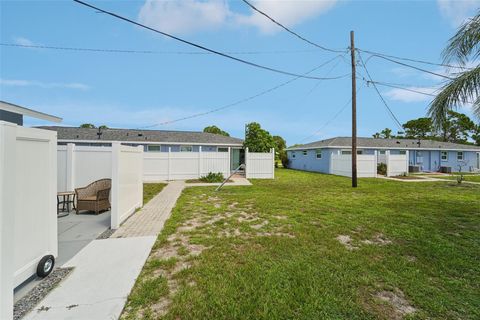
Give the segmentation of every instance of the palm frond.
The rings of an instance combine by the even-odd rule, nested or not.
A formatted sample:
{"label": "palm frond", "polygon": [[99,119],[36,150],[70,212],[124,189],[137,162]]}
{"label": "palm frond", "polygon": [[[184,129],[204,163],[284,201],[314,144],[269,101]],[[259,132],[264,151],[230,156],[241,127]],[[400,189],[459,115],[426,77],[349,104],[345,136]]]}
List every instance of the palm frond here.
{"label": "palm frond", "polygon": [[429,107],[428,114],[431,117],[434,124],[437,129],[441,128],[446,118],[447,110],[456,109],[462,105],[473,102],[473,113],[480,118],[480,103],[479,99],[480,83],[480,65],[470,70],[458,74],[456,78],[449,83],[443,86],[442,90],[431,103]]}
{"label": "palm frond", "polygon": [[474,17],[470,19],[461,26],[453,37],[449,39],[447,46],[442,53],[445,63],[449,63],[453,61],[456,61],[463,65],[464,65],[469,58],[477,59],[480,55],[480,10]]}

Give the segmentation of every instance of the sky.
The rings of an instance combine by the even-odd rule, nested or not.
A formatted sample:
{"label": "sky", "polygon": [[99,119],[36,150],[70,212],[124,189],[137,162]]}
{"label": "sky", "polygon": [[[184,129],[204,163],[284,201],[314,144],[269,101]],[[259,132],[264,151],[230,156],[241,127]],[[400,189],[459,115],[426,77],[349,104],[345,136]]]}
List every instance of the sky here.
{"label": "sky", "polygon": [[[289,145],[351,134],[351,69],[348,49],[350,30],[354,30],[356,48],[441,63],[441,52],[458,27],[480,8],[480,1],[453,1],[449,0],[425,1],[257,1],[251,0],[252,4],[311,41],[329,48],[344,50],[344,55],[322,50],[291,35],[238,0],[86,1],[92,4],[157,29],[221,52],[228,52],[241,59],[296,74],[304,74],[315,68],[309,75],[316,77],[341,77],[334,80],[319,80],[294,77],[257,68],[212,54],[200,54],[201,50],[88,8],[72,1],[1,1],[0,99],[64,118],[61,125],[72,126],[89,123],[117,128],[140,128],[200,131],[208,125],[216,125],[234,136],[243,138],[246,123],[256,121],[272,134],[284,137]],[[433,93],[445,79],[396,64],[362,53],[372,80],[402,84],[407,88]],[[357,107],[359,136],[370,136],[386,127],[399,130],[371,84],[367,85],[362,79],[367,73],[359,66]],[[381,94],[400,123],[424,116],[432,97],[378,85]],[[46,49],[17,47],[11,45],[43,46],[143,51],[150,53]],[[244,99],[242,103],[212,113],[181,121],[164,123],[223,107]],[[447,72],[442,67],[417,65],[440,74]],[[28,118],[25,125],[43,125],[47,122]],[[258,97],[246,99],[289,81],[289,83]],[[470,109],[466,106],[459,110],[471,116]]]}

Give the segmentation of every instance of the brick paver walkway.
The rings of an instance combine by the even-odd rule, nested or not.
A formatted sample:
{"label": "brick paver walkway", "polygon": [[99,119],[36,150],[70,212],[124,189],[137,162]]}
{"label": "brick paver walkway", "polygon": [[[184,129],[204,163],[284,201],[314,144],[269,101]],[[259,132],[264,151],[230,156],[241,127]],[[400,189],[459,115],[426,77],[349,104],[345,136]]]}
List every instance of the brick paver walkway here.
{"label": "brick paver walkway", "polygon": [[162,229],[165,222],[170,216],[171,212],[185,185],[184,181],[172,181],[157,195],[152,199],[138,212],[133,214],[110,238],[138,237],[141,236],[156,236]]}

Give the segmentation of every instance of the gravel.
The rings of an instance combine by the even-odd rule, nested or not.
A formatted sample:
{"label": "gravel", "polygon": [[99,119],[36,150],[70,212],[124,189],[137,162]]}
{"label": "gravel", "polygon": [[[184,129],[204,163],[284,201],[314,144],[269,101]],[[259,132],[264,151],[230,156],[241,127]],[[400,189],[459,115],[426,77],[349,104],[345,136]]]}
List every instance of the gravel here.
{"label": "gravel", "polygon": [[14,304],[14,320],[18,320],[25,316],[29,312],[53,289],[66,277],[67,277],[74,268],[58,268],[53,270],[51,274],[45,278],[26,295]]}
{"label": "gravel", "polygon": [[115,229],[107,229],[96,238],[98,240],[111,238],[109,237],[117,230]]}

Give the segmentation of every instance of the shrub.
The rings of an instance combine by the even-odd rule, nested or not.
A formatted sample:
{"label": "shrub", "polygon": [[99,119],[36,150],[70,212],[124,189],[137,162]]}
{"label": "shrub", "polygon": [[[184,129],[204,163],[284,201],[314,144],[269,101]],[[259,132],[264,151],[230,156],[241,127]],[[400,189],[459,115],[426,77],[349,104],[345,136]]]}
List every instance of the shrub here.
{"label": "shrub", "polygon": [[288,168],[289,166],[290,161],[289,160],[287,154],[288,153],[284,151],[280,154],[280,158],[282,165],[283,168]]}
{"label": "shrub", "polygon": [[388,174],[387,173],[387,165],[384,163],[378,163],[377,166],[377,174],[384,175]]}
{"label": "shrub", "polygon": [[199,181],[210,183],[214,183],[223,182],[224,178],[223,174],[219,172],[217,173],[210,172],[205,176],[200,177]]}

